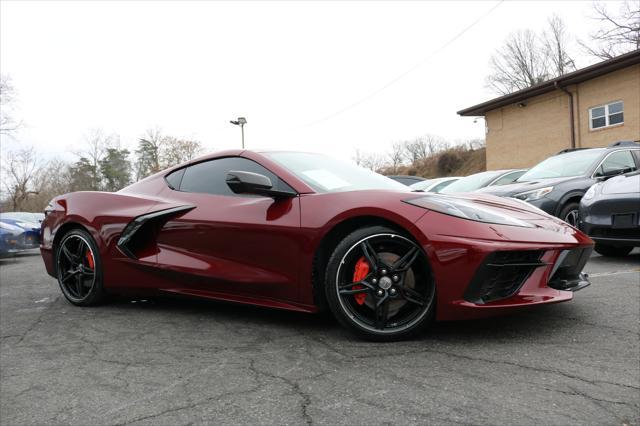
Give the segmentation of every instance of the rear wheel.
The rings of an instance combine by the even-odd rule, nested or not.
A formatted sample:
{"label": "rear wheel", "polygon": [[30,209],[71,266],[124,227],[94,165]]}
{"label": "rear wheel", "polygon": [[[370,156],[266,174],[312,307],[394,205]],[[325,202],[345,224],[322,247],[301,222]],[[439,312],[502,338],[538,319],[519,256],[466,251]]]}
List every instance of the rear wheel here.
{"label": "rear wheel", "polygon": [[604,256],[613,257],[620,257],[628,255],[634,248],[630,246],[625,246],[619,247],[603,244],[595,244],[594,250],[598,253]]}
{"label": "rear wheel", "polygon": [[89,306],[98,304],[104,301],[105,295],[102,280],[101,261],[96,243],[88,232],[80,229],[73,229],[63,236],[56,250],[56,267],[58,282],[63,293],[67,300],[77,306]]}
{"label": "rear wheel", "polygon": [[350,234],[339,243],[328,262],[325,286],[326,297],[329,307],[340,323],[363,338],[379,341],[390,341],[409,337],[427,327],[433,319],[435,308],[435,284],[432,278],[426,256],[417,244],[395,231],[385,227],[375,226],[361,229]]}

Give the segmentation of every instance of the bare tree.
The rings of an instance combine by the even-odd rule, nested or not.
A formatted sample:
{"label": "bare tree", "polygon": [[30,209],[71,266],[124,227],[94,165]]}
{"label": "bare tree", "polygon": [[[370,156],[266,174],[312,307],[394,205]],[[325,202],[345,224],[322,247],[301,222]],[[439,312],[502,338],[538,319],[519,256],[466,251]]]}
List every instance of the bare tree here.
{"label": "bare tree", "polygon": [[391,149],[388,154],[388,158],[390,162],[389,166],[391,170],[391,173],[397,173],[399,168],[403,165],[406,156],[405,153],[405,148],[404,144],[400,142],[395,142],[397,143],[393,143]]}
{"label": "bare tree", "polygon": [[593,19],[600,23],[600,28],[590,34],[590,42],[580,42],[583,48],[591,55],[601,59],[606,60],[627,52],[640,49],[640,0],[627,0],[620,3],[613,3],[620,5],[617,13],[609,9],[610,4],[598,3],[594,3],[594,15]]}
{"label": "bare tree", "polygon": [[374,153],[367,153],[356,149],[355,154],[352,159],[357,165],[375,172],[378,172],[385,167],[385,159],[381,155]]}
{"label": "bare tree", "polygon": [[61,159],[52,159],[37,169],[33,179],[32,184],[35,193],[31,195],[22,203],[21,210],[28,211],[41,211],[46,207],[47,203],[56,196],[70,192],[72,183],[69,164]]}
{"label": "bare tree", "polygon": [[148,130],[144,136],[139,139],[138,148],[135,152],[137,156],[136,169],[136,179],[139,180],[153,173],[155,173],[161,170],[161,149],[163,145],[164,137],[163,137],[160,129],[156,127]]}
{"label": "bare tree", "polygon": [[569,54],[569,36],[567,32],[565,24],[559,16],[554,14],[548,20],[548,27],[544,32],[542,36],[543,47],[545,54],[549,61],[550,71],[555,77],[563,75],[576,69],[575,62]]}
{"label": "bare tree", "polygon": [[446,146],[446,141],[441,137],[436,135],[428,134],[409,141],[404,142],[404,149],[406,158],[410,163],[414,163],[425,160],[434,154],[439,150]]}
{"label": "bare tree", "polygon": [[25,148],[15,151],[9,151],[5,153],[2,166],[3,182],[4,190],[10,201],[10,208],[15,211],[21,209],[28,197],[33,194],[38,194],[34,189],[33,182],[39,170],[39,161],[35,149],[31,148]]}
{"label": "bare tree", "polygon": [[15,90],[11,82],[11,78],[3,74],[0,78],[0,134],[11,135],[22,126],[20,122],[16,122],[12,115],[13,111],[13,105],[15,101]]}
{"label": "bare tree", "polygon": [[495,91],[501,94],[506,94],[529,87],[544,81],[549,78],[548,67],[548,61],[537,40],[535,33],[530,30],[521,30],[510,35],[503,46],[496,51],[490,58],[490,66],[493,72],[487,79],[487,85]]}
{"label": "bare tree", "polygon": [[100,163],[104,158],[108,148],[118,145],[119,139],[118,135],[110,135],[105,133],[102,129],[95,128],[89,130],[84,136],[83,145],[83,149],[74,153],[79,157],[78,165],[82,165],[91,181],[86,189],[97,190],[101,189]]}
{"label": "bare tree", "polygon": [[487,86],[499,94],[505,94],[524,89],[575,70],[576,66],[569,52],[570,37],[562,20],[556,14],[548,19],[548,28],[539,36],[529,29],[517,31],[509,36],[502,47],[496,50],[490,59],[491,74],[486,79]]}
{"label": "bare tree", "polygon": [[160,155],[161,159],[162,167],[170,167],[193,159],[202,152],[203,148],[201,143],[197,141],[184,139],[179,139],[171,136],[167,136],[162,139],[162,147]]}

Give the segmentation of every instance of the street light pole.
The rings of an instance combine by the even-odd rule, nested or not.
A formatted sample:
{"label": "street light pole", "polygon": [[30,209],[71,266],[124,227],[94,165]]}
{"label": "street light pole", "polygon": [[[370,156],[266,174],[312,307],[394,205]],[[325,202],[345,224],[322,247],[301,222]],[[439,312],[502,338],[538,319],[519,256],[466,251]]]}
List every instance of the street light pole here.
{"label": "street light pole", "polygon": [[241,128],[242,145],[242,149],[246,148],[245,147],[244,136],[244,126],[247,122],[246,118],[244,117],[238,117],[238,119],[236,120],[231,120],[230,123],[235,125],[239,125]]}

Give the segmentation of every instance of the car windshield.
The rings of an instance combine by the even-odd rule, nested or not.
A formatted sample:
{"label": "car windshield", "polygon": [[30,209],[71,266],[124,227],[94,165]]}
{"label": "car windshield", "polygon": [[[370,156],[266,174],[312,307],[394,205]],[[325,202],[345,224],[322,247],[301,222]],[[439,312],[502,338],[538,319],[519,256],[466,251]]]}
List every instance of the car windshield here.
{"label": "car windshield", "polygon": [[594,163],[599,159],[602,154],[602,150],[592,149],[571,152],[553,156],[539,163],[515,181],[518,182],[524,182],[542,179],[580,176],[587,175]]}
{"label": "car windshield", "polygon": [[410,186],[412,190],[424,190],[439,182],[440,181],[444,180],[444,178],[437,178],[435,179],[429,179],[418,182],[411,185]]}
{"label": "car windshield", "polygon": [[263,154],[294,174],[318,192],[335,192],[374,189],[380,189],[410,191],[409,187],[386,177],[355,165],[320,154],[285,152],[275,152]]}
{"label": "car windshield", "polygon": [[470,192],[481,188],[485,186],[496,178],[504,173],[504,171],[488,171],[471,175],[458,180],[450,184],[440,191],[442,193]]}

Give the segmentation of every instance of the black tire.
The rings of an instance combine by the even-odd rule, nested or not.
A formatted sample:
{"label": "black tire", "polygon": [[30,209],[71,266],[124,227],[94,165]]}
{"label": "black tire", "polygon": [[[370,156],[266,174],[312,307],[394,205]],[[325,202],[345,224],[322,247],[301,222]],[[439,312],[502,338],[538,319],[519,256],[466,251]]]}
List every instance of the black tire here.
{"label": "black tire", "polygon": [[62,293],[69,302],[77,306],[92,306],[100,304],[106,300],[106,293],[104,289],[102,267],[99,251],[95,241],[89,233],[82,229],[77,228],[69,231],[61,238],[55,249],[56,274]]}
{"label": "black tire", "polygon": [[573,226],[577,228],[578,226],[579,202],[569,202],[564,206],[560,212],[559,218]]}
{"label": "black tire", "polygon": [[614,246],[603,244],[597,243],[594,248],[596,252],[604,256],[611,257],[622,257],[628,255],[632,251],[634,247],[630,246]]}
{"label": "black tire", "polygon": [[[381,226],[372,226],[359,229],[345,237],[335,248],[327,264],[325,280],[325,293],[328,306],[336,319],[346,328],[360,337],[371,341],[395,341],[411,337],[428,327],[435,318],[435,283],[432,276],[427,257],[418,244],[394,230]],[[366,262],[366,277],[358,281],[361,285],[353,283],[358,262]],[[359,301],[354,292],[361,294]]]}

